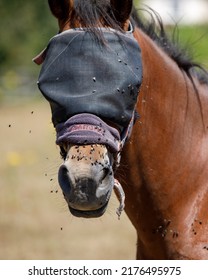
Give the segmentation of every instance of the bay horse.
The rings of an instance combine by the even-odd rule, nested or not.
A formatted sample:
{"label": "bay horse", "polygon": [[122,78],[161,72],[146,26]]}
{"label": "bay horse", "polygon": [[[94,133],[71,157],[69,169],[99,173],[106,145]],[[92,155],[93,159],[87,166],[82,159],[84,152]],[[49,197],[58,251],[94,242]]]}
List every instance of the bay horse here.
{"label": "bay horse", "polygon": [[[146,24],[132,12],[132,0],[49,0],[49,6],[54,16],[58,19],[59,33],[50,42],[48,47],[35,60],[39,65],[44,61],[41,75],[38,82],[40,89],[51,105],[53,122],[57,132],[57,143],[60,147],[64,161],[59,171],[59,182],[70,211],[75,216],[89,218],[101,216],[105,211],[114,186],[120,202],[119,216],[124,207],[124,192],[126,197],[125,210],[137,232],[137,259],[208,259],[208,216],[207,212],[208,198],[208,77],[201,67],[192,61],[172,43],[168,40],[161,21],[157,19],[159,25],[157,33],[155,22]],[[117,85],[121,75],[126,81],[126,91]],[[89,57],[89,74],[82,64]],[[119,118],[110,114],[118,108]],[[99,89],[105,87],[105,93],[103,97]],[[120,50],[114,63],[117,46]],[[55,71],[53,79],[47,76]],[[116,92],[110,92],[113,84]],[[65,84],[66,79],[70,79],[70,84]],[[92,95],[86,93],[89,87]],[[62,48],[56,53],[61,43]],[[124,105],[124,112],[119,110]],[[74,64],[68,68],[72,60]],[[112,97],[117,96],[116,102]],[[94,56],[89,52],[93,50]],[[100,98],[95,102],[100,93]]]}

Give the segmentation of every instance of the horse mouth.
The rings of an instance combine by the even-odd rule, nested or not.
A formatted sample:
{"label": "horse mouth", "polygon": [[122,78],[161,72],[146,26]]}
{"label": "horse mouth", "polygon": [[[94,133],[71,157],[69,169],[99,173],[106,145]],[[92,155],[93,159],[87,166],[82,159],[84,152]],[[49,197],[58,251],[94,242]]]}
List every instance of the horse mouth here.
{"label": "horse mouth", "polygon": [[72,215],[77,217],[84,218],[97,218],[102,216],[105,212],[108,205],[109,199],[102,207],[95,210],[82,210],[74,209],[73,207],[69,206],[69,209]]}

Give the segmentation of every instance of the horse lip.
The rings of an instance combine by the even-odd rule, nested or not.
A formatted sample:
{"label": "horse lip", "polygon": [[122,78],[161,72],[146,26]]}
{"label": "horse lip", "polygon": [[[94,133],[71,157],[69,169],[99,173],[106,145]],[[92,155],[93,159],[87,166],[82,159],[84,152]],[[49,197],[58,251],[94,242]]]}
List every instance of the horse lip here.
{"label": "horse lip", "polygon": [[88,218],[97,218],[102,216],[105,212],[108,205],[109,199],[102,207],[95,210],[91,210],[87,211],[75,209],[69,206],[68,206],[71,213],[73,215],[77,217]]}

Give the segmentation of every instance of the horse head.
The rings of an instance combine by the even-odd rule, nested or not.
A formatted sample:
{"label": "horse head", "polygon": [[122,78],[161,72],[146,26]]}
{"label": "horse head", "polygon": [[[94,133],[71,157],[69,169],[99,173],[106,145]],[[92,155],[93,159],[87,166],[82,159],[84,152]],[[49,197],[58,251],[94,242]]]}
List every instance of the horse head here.
{"label": "horse head", "polygon": [[119,165],[121,149],[129,136],[136,116],[135,107],[142,78],[140,48],[133,36],[133,28],[129,20],[132,7],[132,1],[113,0],[109,1],[89,1],[49,0],[49,6],[54,16],[58,19],[60,33],[51,39],[47,48],[35,62],[44,60],[38,83],[40,90],[50,103],[52,111],[52,118],[57,134],[57,143],[60,147],[64,162],[59,169],[58,178],[66,201],[72,214],[77,216],[88,217],[99,217],[105,212],[114,186],[120,200],[119,216],[124,206],[124,194],[120,184],[114,177],[115,169]]}
{"label": "horse head", "polygon": [[[119,216],[124,206],[124,194],[121,186],[115,177],[122,181],[121,175],[115,173],[120,161],[120,153],[126,166],[125,176],[128,180],[128,188],[125,188],[126,200],[126,212],[136,229],[138,238],[137,247],[137,259],[207,259],[207,226],[206,210],[208,191],[206,171],[208,162],[207,133],[208,114],[207,107],[207,78],[198,71],[202,67],[189,59],[169,41],[165,33],[161,20],[156,16],[157,20],[146,25],[140,19],[136,19],[135,29],[129,19],[132,7],[132,0],[49,0],[49,5],[54,16],[58,19],[59,33],[51,39],[47,47],[34,61],[39,64],[43,63],[38,82],[39,88],[51,105],[52,119],[57,135],[56,143],[60,146],[61,154],[64,161],[59,170],[58,177],[65,199],[72,214],[81,217],[99,217],[105,212],[113,189],[116,189],[120,204],[117,212]],[[141,115],[141,120],[132,128],[137,116],[136,109]],[[131,134],[131,142],[122,149]],[[160,26],[157,32],[156,23]]]}

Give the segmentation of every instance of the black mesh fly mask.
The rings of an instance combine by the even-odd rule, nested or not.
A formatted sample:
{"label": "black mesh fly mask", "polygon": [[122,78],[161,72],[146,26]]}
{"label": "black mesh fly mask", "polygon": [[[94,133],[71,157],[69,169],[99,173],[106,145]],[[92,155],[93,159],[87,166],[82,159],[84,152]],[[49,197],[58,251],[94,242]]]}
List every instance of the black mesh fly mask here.
{"label": "black mesh fly mask", "polygon": [[[113,151],[118,152],[129,134],[135,117],[135,108],[139,90],[142,80],[142,70],[141,53],[140,48],[131,31],[123,33],[110,29],[100,29],[103,37],[102,42],[95,38],[90,32],[83,29],[73,29],[62,32],[51,39],[44,53],[44,62],[39,76],[38,85],[40,90],[50,104],[52,112],[52,120],[57,132],[57,144],[61,145],[65,142],[83,144],[87,142],[91,144],[95,143],[108,144]],[[119,131],[106,124],[106,122],[114,124],[119,127]]]}

